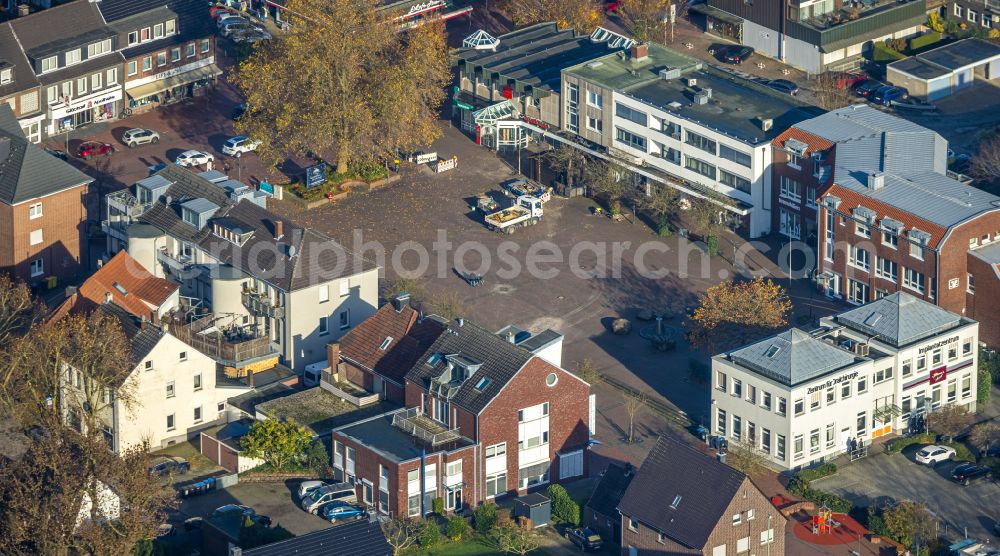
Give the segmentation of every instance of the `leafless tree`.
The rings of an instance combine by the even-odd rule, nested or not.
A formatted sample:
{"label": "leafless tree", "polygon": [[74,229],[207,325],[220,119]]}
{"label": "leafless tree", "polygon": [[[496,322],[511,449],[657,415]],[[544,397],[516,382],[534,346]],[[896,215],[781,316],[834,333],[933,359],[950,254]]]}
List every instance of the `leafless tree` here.
{"label": "leafless tree", "polygon": [[538,534],[523,523],[519,523],[512,520],[497,526],[494,530],[494,535],[496,539],[497,547],[505,553],[515,554],[522,556],[531,552],[538,548],[540,544],[540,540]]}
{"label": "leafless tree", "polygon": [[390,517],[381,522],[381,528],[389,544],[393,549],[394,556],[398,556],[408,548],[416,543],[420,530],[420,524],[415,520],[407,518],[395,517]]}
{"label": "leafless tree", "polygon": [[991,421],[978,424],[971,429],[970,440],[975,447],[979,448],[982,452],[986,452],[995,444],[1000,443],[1000,424]]}
{"label": "leafless tree", "polygon": [[974,177],[989,181],[994,181],[1000,179],[1000,134],[996,133],[980,141],[977,153],[971,158],[970,171]]}
{"label": "leafless tree", "polygon": [[589,358],[584,358],[583,360],[575,362],[575,370],[577,375],[585,381],[593,385],[600,383],[603,379],[595,363]]}
{"label": "leafless tree", "polygon": [[567,186],[572,187],[578,176],[586,173],[586,167],[589,159],[580,150],[570,146],[564,145],[560,146],[546,153],[545,157],[553,170],[565,176]]}
{"label": "leafless tree", "polygon": [[833,110],[847,106],[851,103],[852,97],[851,90],[835,73],[825,72],[817,76],[813,79],[812,86],[816,100],[819,106],[827,110]]}
{"label": "leafless tree", "polygon": [[429,304],[435,314],[449,321],[453,320],[464,315],[465,311],[464,303],[459,295],[454,292],[445,292],[432,297]]}
{"label": "leafless tree", "polygon": [[973,417],[968,410],[961,406],[952,404],[953,405],[947,405],[929,414],[927,419],[928,423],[928,428],[943,435],[952,436],[958,435],[972,423]]}
{"label": "leafless tree", "polygon": [[753,475],[767,469],[769,460],[767,454],[753,444],[748,442],[733,442],[729,448],[726,457],[726,463],[732,467],[748,475]]}
{"label": "leafless tree", "polygon": [[629,420],[627,440],[630,443],[635,442],[635,419],[640,410],[644,408],[647,404],[647,397],[642,391],[623,391],[624,403],[624,407]]}

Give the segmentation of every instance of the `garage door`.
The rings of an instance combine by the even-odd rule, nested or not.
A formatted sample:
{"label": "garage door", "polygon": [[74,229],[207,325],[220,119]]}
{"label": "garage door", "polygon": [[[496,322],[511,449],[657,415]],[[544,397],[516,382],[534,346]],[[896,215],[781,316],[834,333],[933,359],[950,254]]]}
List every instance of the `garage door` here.
{"label": "garage door", "polygon": [[560,455],[560,479],[564,479],[579,476],[583,474],[583,453],[581,449],[577,451]]}

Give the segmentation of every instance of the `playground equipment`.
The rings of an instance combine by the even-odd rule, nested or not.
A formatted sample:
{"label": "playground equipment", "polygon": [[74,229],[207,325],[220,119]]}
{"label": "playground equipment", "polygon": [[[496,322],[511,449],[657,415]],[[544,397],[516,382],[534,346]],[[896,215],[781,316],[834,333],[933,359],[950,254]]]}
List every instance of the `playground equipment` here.
{"label": "playground equipment", "polygon": [[818,535],[824,534],[829,535],[832,531],[832,526],[834,522],[832,518],[832,514],[829,508],[825,506],[821,506],[818,511],[817,514],[812,517],[812,528],[813,534]]}

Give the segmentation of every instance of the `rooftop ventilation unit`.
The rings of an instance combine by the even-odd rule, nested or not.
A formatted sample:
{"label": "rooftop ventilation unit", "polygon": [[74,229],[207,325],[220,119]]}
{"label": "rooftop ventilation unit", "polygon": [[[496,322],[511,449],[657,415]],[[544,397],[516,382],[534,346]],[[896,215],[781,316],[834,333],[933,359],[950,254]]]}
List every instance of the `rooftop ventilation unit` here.
{"label": "rooftop ventilation unit", "polygon": [[704,91],[700,91],[694,94],[694,104],[699,105],[706,105],[710,97],[710,93]]}
{"label": "rooftop ventilation unit", "polygon": [[697,85],[697,79],[695,78],[688,78],[686,81],[688,87],[696,87]]}
{"label": "rooftop ventilation unit", "polygon": [[659,77],[663,80],[670,80],[679,78],[681,75],[680,69],[664,69],[659,72]]}

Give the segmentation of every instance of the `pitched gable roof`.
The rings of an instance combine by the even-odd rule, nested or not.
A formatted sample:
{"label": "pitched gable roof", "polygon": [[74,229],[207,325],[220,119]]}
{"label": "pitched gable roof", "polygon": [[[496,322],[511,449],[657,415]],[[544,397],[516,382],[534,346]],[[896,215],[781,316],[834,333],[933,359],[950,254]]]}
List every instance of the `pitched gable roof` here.
{"label": "pitched gable roof", "polygon": [[38,198],[72,188],[91,183],[93,179],[66,162],[53,156],[27,140],[11,108],[4,103],[0,108],[0,201],[11,205]]}
{"label": "pitched gable roof", "polygon": [[635,469],[629,464],[624,465],[609,464],[585,506],[595,512],[607,516],[617,517],[617,508],[635,475]]}
{"label": "pitched gable roof", "polygon": [[935,335],[959,325],[962,320],[960,316],[904,292],[896,292],[883,298],[839,314],[834,317],[836,322],[869,335],[877,337],[895,347],[902,347],[910,343]]}
{"label": "pitched gable roof", "polygon": [[[449,366],[465,366],[474,372],[466,380],[454,383],[456,387],[451,395],[451,402],[475,414],[481,412],[501,391],[526,363],[534,357],[532,353],[470,322],[459,319],[452,322],[419,359],[411,370],[406,374],[405,379],[426,388],[447,373]],[[482,378],[489,379],[485,385],[481,383]]]}
{"label": "pitched gable roof", "polygon": [[[398,312],[392,303],[386,303],[373,315],[355,327],[340,339],[340,351],[341,355],[401,385],[405,375],[445,329],[443,324],[434,319],[427,318],[421,319],[419,313],[408,305]],[[383,350],[382,345],[388,340],[388,344]]]}
{"label": "pitched gable roof", "polygon": [[304,535],[244,551],[244,556],[331,556],[340,555],[363,556],[391,556],[393,552],[386,539],[379,524],[366,519],[340,524]]}
{"label": "pitched gable roof", "polygon": [[902,223],[907,230],[917,229],[931,235],[927,244],[928,248],[936,249],[944,237],[948,228],[934,223],[919,216],[901,209],[896,206],[846,187],[841,186],[837,184],[833,184],[824,195],[833,195],[842,201],[837,211],[843,214],[851,214],[854,208],[863,207],[876,211],[876,221],[889,217]]}
{"label": "pitched gable roof", "polygon": [[78,290],[79,295],[94,306],[103,304],[109,294],[115,303],[136,317],[152,320],[151,315],[154,309],[161,305],[179,288],[178,284],[152,275],[125,251],[121,250],[106,264],[80,286]]}
{"label": "pitched gable roof", "polygon": [[813,379],[833,371],[851,365],[856,361],[854,354],[813,337],[808,333],[796,328],[786,331],[728,353],[731,360],[765,376],[786,385],[793,386]]}
{"label": "pitched gable roof", "polygon": [[646,524],[681,544],[693,549],[701,550],[746,478],[744,474],[676,439],[661,436],[647,457],[626,491],[618,507],[623,515]]}

